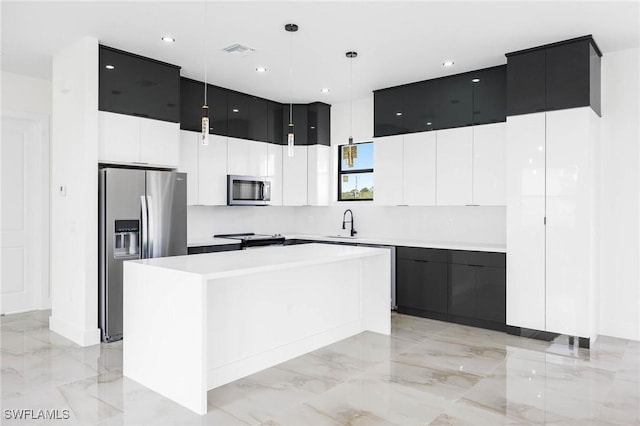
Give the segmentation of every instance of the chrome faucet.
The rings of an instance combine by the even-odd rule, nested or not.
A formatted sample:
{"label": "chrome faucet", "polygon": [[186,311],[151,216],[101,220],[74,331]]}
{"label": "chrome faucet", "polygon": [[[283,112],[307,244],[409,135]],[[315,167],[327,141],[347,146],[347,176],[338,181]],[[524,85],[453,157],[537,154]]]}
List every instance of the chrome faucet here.
{"label": "chrome faucet", "polygon": [[354,228],[354,222],[353,213],[351,209],[347,209],[343,214],[343,216],[342,229],[346,229],[345,224],[346,226],[346,216],[347,212],[349,212],[351,216],[351,220],[347,222],[349,222],[351,227],[350,232],[350,236],[353,237],[357,232]]}

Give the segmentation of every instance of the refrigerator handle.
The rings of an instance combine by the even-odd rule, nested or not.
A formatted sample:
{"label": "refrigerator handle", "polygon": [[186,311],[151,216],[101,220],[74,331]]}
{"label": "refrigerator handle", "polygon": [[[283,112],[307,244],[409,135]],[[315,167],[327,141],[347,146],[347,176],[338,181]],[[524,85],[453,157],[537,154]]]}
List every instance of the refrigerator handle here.
{"label": "refrigerator handle", "polygon": [[141,258],[148,258],[148,235],[149,231],[148,226],[148,208],[146,196],[142,195],[140,196],[141,202],[141,236],[140,240],[141,248],[140,252],[141,254]]}
{"label": "refrigerator handle", "polygon": [[152,200],[150,195],[147,195],[146,198],[148,221],[147,233],[148,249],[148,258],[154,258],[154,240],[153,236],[154,224],[154,220],[152,204]]}

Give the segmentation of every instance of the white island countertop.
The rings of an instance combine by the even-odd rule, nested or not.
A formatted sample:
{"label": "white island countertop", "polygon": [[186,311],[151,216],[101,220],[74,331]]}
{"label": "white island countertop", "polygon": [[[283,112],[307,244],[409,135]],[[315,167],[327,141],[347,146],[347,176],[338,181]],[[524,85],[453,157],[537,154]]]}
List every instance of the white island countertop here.
{"label": "white island countertop", "polygon": [[208,408],[207,391],[365,331],[389,335],[391,328],[390,300],[392,271],[390,265],[391,255],[389,249],[311,243],[302,245],[264,247],[255,249],[129,261],[123,263],[123,375],[180,404],[199,414],[205,414]]}
{"label": "white island countertop", "polygon": [[256,248],[249,250],[221,252],[147,259],[129,261],[140,264],[198,275],[205,279],[213,279],[230,277],[294,267],[307,266],[354,259],[371,256],[381,249],[337,245],[309,244],[286,246],[272,246]]}

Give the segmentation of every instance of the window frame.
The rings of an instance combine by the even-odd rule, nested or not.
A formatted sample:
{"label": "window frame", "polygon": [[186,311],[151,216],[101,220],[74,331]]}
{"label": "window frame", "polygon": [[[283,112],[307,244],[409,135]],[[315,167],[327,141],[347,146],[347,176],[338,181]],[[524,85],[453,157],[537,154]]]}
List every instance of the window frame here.
{"label": "window frame", "polygon": [[[344,175],[364,173],[374,173],[374,169],[375,168],[342,170],[342,148],[350,144],[343,144],[338,146],[338,156],[337,179],[337,202],[370,202],[374,201],[375,196],[374,194],[373,198],[367,199],[354,198],[352,199],[343,199],[341,190],[342,176]],[[375,150],[374,141],[363,141],[352,144],[354,145],[365,144],[372,144],[373,149]],[[374,181],[375,179],[375,173],[374,175]]]}

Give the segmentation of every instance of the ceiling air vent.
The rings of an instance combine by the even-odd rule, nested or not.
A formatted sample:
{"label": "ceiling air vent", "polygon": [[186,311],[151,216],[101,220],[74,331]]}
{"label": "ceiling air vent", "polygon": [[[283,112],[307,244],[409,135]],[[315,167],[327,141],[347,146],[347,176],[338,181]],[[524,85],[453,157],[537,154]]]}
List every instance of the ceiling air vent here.
{"label": "ceiling air vent", "polygon": [[239,56],[244,56],[249,54],[255,51],[256,50],[248,46],[237,43],[234,44],[229,46],[223,49],[225,51],[230,54],[236,55]]}

